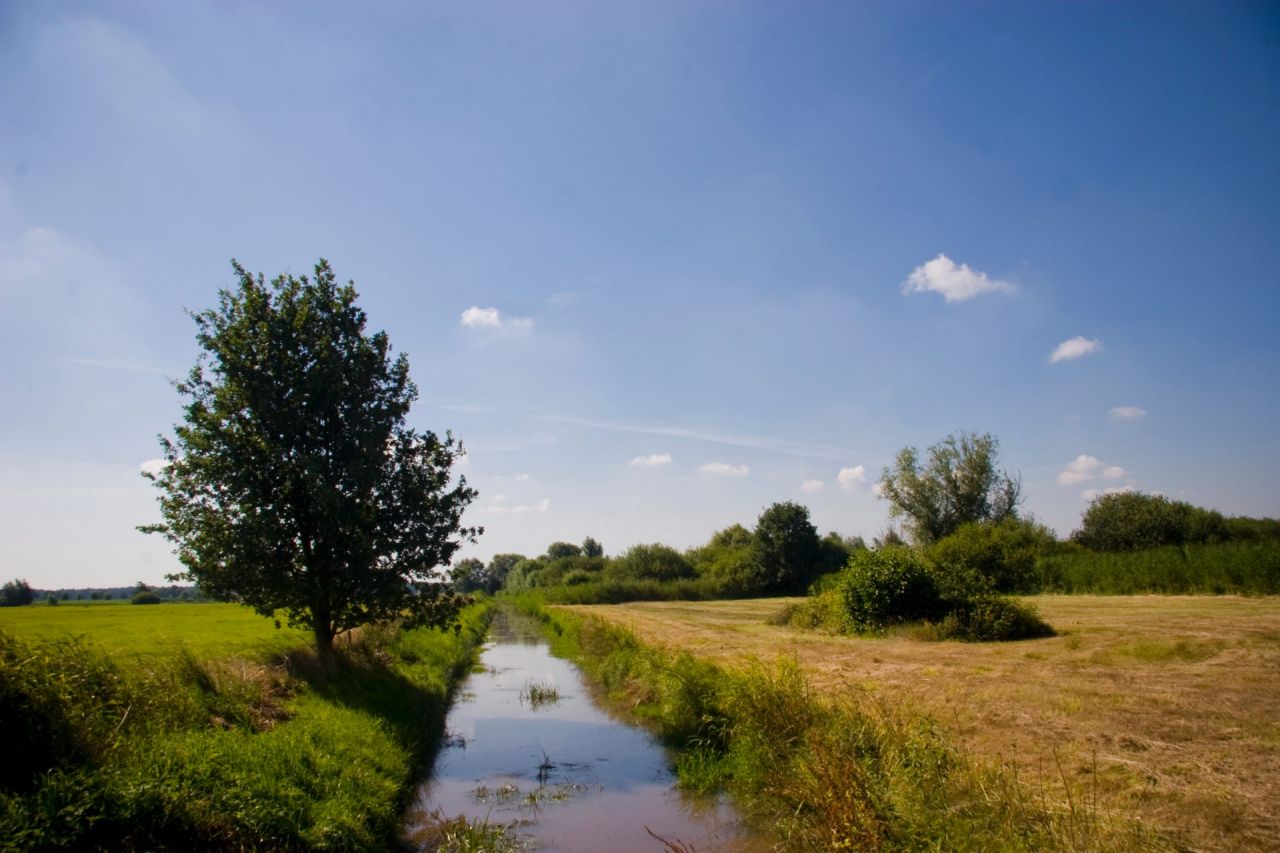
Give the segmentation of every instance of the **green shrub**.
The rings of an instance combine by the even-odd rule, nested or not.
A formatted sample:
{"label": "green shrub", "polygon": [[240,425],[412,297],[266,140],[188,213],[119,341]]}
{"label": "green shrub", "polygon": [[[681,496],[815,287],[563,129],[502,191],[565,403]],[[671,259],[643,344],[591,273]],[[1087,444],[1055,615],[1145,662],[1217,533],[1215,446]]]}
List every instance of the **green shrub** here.
{"label": "green shrub", "polygon": [[801,602],[786,605],[776,616],[768,620],[772,624],[788,625],[799,628],[824,630],[836,633],[844,633],[850,630],[850,621],[846,611],[841,588],[833,587],[822,592],[813,594]]}
{"label": "green shrub", "polygon": [[1036,569],[1036,557],[1054,552],[1059,546],[1052,530],[1031,520],[1009,518],[997,523],[978,522],[962,525],[955,532],[932,545],[927,552],[930,560],[942,570],[952,566],[964,565],[987,579],[995,591],[1005,593],[1033,593],[1039,591],[1040,579]]}
{"label": "green shrub", "polygon": [[132,596],[131,603],[137,605],[148,605],[161,604],[161,597],[153,591],[149,590],[143,590]]}
{"label": "green shrub", "polygon": [[908,548],[893,547],[858,553],[850,559],[840,590],[846,613],[854,630],[860,632],[881,630],[889,625],[939,617],[943,610],[943,602],[933,575],[924,559],[915,551]]}
{"label": "green shrub", "polygon": [[984,596],[955,603],[937,625],[937,639],[950,639],[975,642],[1005,641],[1054,636],[1054,631],[1039,615],[1033,606],[1002,596]]}

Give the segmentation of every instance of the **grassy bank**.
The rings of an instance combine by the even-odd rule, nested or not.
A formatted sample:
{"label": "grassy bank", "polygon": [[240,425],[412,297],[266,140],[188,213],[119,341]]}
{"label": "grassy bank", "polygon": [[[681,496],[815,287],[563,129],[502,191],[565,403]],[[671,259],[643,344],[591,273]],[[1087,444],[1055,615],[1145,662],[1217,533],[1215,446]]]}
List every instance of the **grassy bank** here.
{"label": "grassy bank", "polygon": [[[488,617],[483,605],[465,611],[461,632],[375,630],[339,647],[339,665],[330,671],[318,666],[303,637],[232,605],[186,605],[157,607],[51,608],[5,615],[0,636],[0,726],[8,743],[0,781],[0,836],[10,848],[136,849],[196,846],[221,849],[394,849],[401,811],[438,741],[451,687],[470,664]],[[79,622],[69,612],[77,610],[88,617]]]}
{"label": "grassy bank", "polygon": [[[1050,802],[1032,795],[1010,773],[989,769],[970,759],[929,717],[880,702],[864,694],[839,698],[817,693],[795,660],[726,668],[706,660],[642,643],[635,634],[595,619],[556,610],[540,614],[549,626],[554,650],[577,661],[614,699],[649,721],[677,753],[677,770],[682,786],[699,791],[728,791],[750,822],[775,834],[783,849],[858,850],[1020,850],[1149,849],[1159,846],[1153,836],[1107,818],[1069,781],[1071,796]],[[528,598],[522,606],[537,614],[538,602]]]}
{"label": "grassy bank", "polygon": [[1199,545],[1169,546],[1147,550],[1106,552],[1080,550],[1041,558],[1036,563],[1043,589],[1048,592],[1133,595],[1149,593],[1164,594],[1220,594],[1271,595],[1280,594],[1280,540],[1261,540]]}

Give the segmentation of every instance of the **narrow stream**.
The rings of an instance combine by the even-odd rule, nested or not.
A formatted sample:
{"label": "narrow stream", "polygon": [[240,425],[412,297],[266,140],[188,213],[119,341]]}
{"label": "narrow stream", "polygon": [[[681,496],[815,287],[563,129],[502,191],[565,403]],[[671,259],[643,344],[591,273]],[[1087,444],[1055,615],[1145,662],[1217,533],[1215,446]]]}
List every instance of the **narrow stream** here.
{"label": "narrow stream", "polygon": [[691,799],[677,791],[667,752],[649,733],[615,720],[594,703],[580,672],[572,664],[552,656],[533,621],[500,609],[495,614],[481,659],[482,671],[468,676],[448,717],[445,745],[437,759],[432,778],[420,788],[407,818],[406,837],[423,838],[438,818],[465,817],[510,827],[525,848],[556,851],[661,851],[665,847],[654,835],[700,851],[738,851],[748,847],[747,836],[727,805]]}

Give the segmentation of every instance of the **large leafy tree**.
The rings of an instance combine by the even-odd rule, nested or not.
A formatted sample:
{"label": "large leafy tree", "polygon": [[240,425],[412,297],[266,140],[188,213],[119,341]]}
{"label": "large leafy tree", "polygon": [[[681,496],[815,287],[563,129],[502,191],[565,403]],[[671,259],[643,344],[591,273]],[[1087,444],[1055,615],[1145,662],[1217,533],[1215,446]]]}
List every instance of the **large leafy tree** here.
{"label": "large leafy tree", "polygon": [[1015,516],[1021,497],[1019,480],[997,469],[998,441],[988,433],[976,434],[963,432],[948,437],[928,448],[927,457],[922,463],[916,450],[910,446],[900,450],[892,466],[884,469],[879,485],[881,497],[890,502],[890,516],[904,518],[908,531],[921,543],[932,543],[952,533],[966,522],[998,521]]}
{"label": "large leafy tree", "polygon": [[813,580],[820,566],[821,552],[817,530],[811,522],[808,509],[802,505],[791,501],[772,504],[762,512],[752,535],[751,554],[765,590],[775,592],[800,591]]}
{"label": "large leafy tree", "polygon": [[330,657],[335,636],[367,622],[403,619],[412,624],[448,624],[459,603],[436,573],[465,541],[474,541],[481,529],[461,526],[462,512],[477,495],[461,477],[453,483],[451,468],[464,449],[450,434],[419,433],[405,425],[406,416],[417,394],[404,353],[392,359],[386,333],[367,334],[353,282],[340,287],[327,261],[320,259],[313,278],[282,275],[267,283],[233,261],[237,287],[220,291],[218,307],[194,314],[201,353],[188,377],[175,385],[185,399],[183,422],[175,426],[175,437],[160,439],[167,466],[151,477],[159,488],[163,523],[140,528],[169,538],[187,571],[173,577],[193,580],[211,596],[240,600],[264,615],[285,610],[292,624],[311,628],[321,657]]}

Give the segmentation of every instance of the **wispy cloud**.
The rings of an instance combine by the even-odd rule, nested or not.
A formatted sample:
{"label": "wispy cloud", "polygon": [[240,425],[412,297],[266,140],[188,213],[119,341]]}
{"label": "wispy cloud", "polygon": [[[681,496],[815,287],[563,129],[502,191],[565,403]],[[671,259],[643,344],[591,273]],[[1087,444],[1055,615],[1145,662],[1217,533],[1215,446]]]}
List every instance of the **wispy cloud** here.
{"label": "wispy cloud", "polygon": [[1122,467],[1114,465],[1108,465],[1095,457],[1085,454],[1080,454],[1065,467],[1057,476],[1058,485],[1071,485],[1089,481],[1100,478],[1110,480],[1122,479],[1128,472]]}
{"label": "wispy cloud", "polygon": [[1136,420],[1144,417],[1148,414],[1145,409],[1135,406],[1118,406],[1110,409],[1108,413],[1109,417],[1114,420]]}
{"label": "wispy cloud", "polygon": [[1060,361],[1073,360],[1102,350],[1102,341],[1095,339],[1088,339],[1082,336],[1077,336],[1061,342],[1052,352],[1049,359],[1050,363],[1056,363]]}
{"label": "wispy cloud", "polygon": [[541,415],[539,419],[549,422],[620,432],[698,440],[730,446],[764,450],[790,455],[826,459],[847,459],[851,456],[857,456],[856,452],[846,448],[792,441],[762,436],[726,433],[713,430],[661,425],[652,425],[605,421],[562,415]]}
{"label": "wispy cloud", "polygon": [[179,376],[187,371],[179,369],[168,368],[148,363],[123,360],[75,357],[58,358],[60,363],[103,369],[172,377]]}
{"label": "wispy cloud", "polygon": [[698,468],[699,472],[707,475],[739,477],[748,475],[750,470],[749,466],[743,465],[735,465],[719,462],[711,462],[703,465]]}
{"label": "wispy cloud", "polygon": [[531,504],[508,506],[498,503],[486,507],[481,511],[494,514],[515,515],[538,514],[549,512],[551,503],[549,498],[544,498],[536,503]]}
{"label": "wispy cloud", "polygon": [[158,476],[169,464],[164,458],[157,458],[155,459],[150,459],[140,463],[139,468],[141,473],[153,476]]}
{"label": "wispy cloud", "polygon": [[655,467],[669,465],[673,459],[669,453],[663,453],[661,454],[651,454],[647,456],[638,456],[632,459],[629,464],[633,467]]}
{"label": "wispy cloud", "polygon": [[837,475],[837,480],[843,490],[850,491],[854,490],[861,484],[866,482],[865,466],[859,465],[854,467],[846,467],[841,469]]}
{"label": "wispy cloud", "polygon": [[800,488],[802,491],[811,493],[823,491],[825,488],[825,484],[822,480],[810,479],[801,483]]}
{"label": "wispy cloud", "polygon": [[460,323],[463,327],[495,331],[501,333],[526,333],[532,330],[534,324],[532,318],[504,317],[498,309],[473,306],[461,313]]}
{"label": "wispy cloud", "polygon": [[967,301],[981,295],[997,292],[1012,292],[1017,289],[1015,284],[1008,281],[990,278],[987,274],[973,269],[966,264],[957,264],[944,253],[914,269],[901,286],[904,294],[923,292],[933,292],[941,294],[947,302]]}

